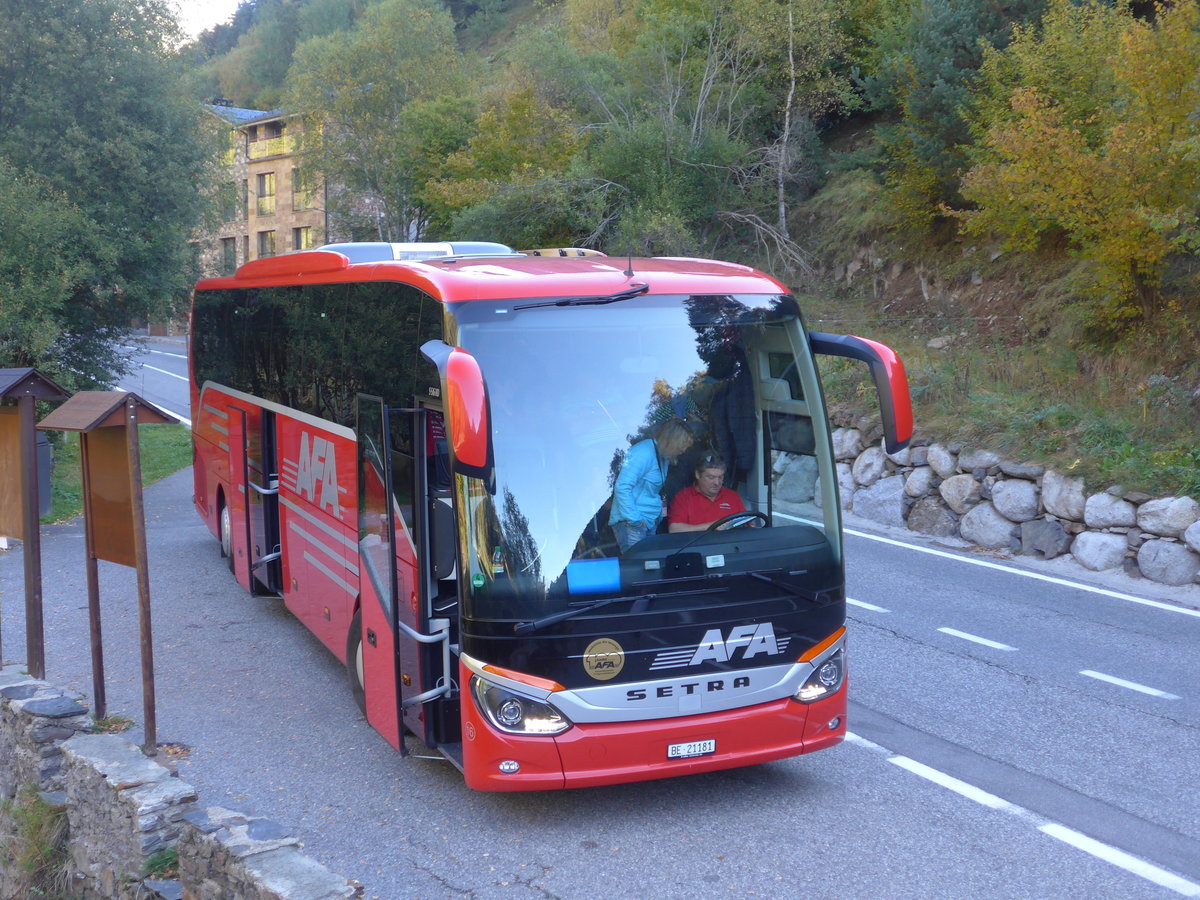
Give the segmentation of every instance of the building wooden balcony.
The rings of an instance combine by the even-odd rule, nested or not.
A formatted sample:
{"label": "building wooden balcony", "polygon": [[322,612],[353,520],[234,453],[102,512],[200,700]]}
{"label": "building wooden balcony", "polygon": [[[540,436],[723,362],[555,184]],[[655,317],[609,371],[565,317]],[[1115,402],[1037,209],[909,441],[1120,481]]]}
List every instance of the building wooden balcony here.
{"label": "building wooden balcony", "polygon": [[248,146],[248,157],[252,160],[262,159],[266,157],[290,154],[295,151],[295,141],[289,136],[285,136],[250,142]]}

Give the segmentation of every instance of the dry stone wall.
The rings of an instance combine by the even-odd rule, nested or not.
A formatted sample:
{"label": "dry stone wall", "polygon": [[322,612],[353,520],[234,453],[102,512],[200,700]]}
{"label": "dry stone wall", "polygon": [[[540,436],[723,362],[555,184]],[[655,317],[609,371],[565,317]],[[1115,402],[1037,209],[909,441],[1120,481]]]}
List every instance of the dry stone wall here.
{"label": "dry stone wall", "polygon": [[[0,899],[28,897],[30,888],[12,856],[22,837],[14,808],[32,790],[49,804],[65,809],[67,872],[72,897],[78,900],[337,900],[359,896],[361,890],[304,855],[299,841],[275,823],[222,808],[202,809],[195,789],[118,735],[91,734],[88,710],[81,697],[27,675],[17,666],[0,667]],[[178,853],[179,879],[147,878],[147,863],[159,852],[172,849]]]}
{"label": "dry stone wall", "polygon": [[867,519],[933,536],[958,538],[977,546],[1048,559],[1070,554],[1081,566],[1094,571],[1117,570],[1168,585],[1187,585],[1200,582],[1200,503],[1189,497],[1157,498],[1115,487],[1095,494],[1087,492],[1083,479],[1038,466],[1008,460],[991,451],[952,444],[930,443],[887,455],[880,446],[864,446],[862,435],[856,428],[839,428],[832,434],[843,508]]}

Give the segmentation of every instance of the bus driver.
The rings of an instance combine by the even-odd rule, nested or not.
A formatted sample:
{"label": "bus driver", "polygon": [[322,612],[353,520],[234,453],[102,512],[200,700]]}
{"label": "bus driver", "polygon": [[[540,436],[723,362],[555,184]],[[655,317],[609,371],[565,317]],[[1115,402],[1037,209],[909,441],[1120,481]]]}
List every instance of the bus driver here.
{"label": "bus driver", "polygon": [[[672,500],[668,511],[669,529],[670,533],[704,531],[715,521],[735,513],[747,511],[742,498],[734,491],[723,486],[727,467],[725,460],[716,453],[703,455],[698,461],[694,470],[694,484],[679,491]],[[721,526],[722,530],[729,526]]]}

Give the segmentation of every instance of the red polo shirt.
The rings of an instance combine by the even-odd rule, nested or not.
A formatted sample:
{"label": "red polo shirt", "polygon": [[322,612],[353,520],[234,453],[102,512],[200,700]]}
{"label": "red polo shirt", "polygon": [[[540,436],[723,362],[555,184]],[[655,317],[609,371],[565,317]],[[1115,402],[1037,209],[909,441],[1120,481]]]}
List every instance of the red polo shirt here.
{"label": "red polo shirt", "polygon": [[679,491],[672,500],[668,513],[668,518],[671,523],[694,525],[707,524],[734,513],[744,512],[746,508],[740,496],[733,490],[722,487],[715,499],[709,500],[694,484]]}

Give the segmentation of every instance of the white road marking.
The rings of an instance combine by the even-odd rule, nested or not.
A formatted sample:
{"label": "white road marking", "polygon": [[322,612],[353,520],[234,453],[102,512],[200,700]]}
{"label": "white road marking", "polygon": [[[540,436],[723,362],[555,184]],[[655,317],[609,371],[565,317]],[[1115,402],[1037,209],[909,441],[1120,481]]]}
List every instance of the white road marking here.
{"label": "white road marking", "polygon": [[853,732],[847,731],[845,734],[845,741],[880,753],[885,753],[890,752],[881,746]]}
{"label": "white road marking", "polygon": [[152,366],[143,364],[142,368],[158,372],[176,378],[185,382],[189,380],[187,376],[180,375]]}
{"label": "white road marking", "polygon": [[[1057,585],[1069,587],[1120,600],[1148,606],[1158,609],[1200,618],[1200,611],[1163,602],[1117,592],[996,563],[920,546],[901,541],[851,529],[845,527],[844,532],[863,538],[981,567],[988,568]],[[775,514],[788,518],[795,518],[779,513]]]}
{"label": "white road marking", "polygon": [[904,756],[891,756],[888,761],[932,782],[955,792],[976,802],[994,809],[1009,811],[1019,809],[1008,801],[954,777]]}
{"label": "white road marking", "polygon": [[1181,699],[1180,696],[1103,673],[1092,670],[1081,670],[1079,674],[1118,686],[1163,699],[1176,700]]}
{"label": "white road marking", "polygon": [[1200,897],[1200,885],[1111,846],[1095,840],[1059,824],[1050,822],[1040,826],[1039,830],[1046,834],[1081,850],[1103,861],[1122,868],[1131,873],[1187,897]]}
{"label": "white road marking", "polygon": [[[888,761],[931,782],[948,789],[985,806],[1034,822],[1039,831],[1087,853],[1100,860],[1186,897],[1200,897],[1200,884],[1109,845],[1088,837],[1059,823],[1052,822],[998,796],[933,768],[900,755],[888,756]],[[881,754],[889,754],[889,750],[849,731],[845,734],[847,742]]]}
{"label": "white road marking", "polygon": [[994,649],[1015,652],[1017,648],[998,642],[951,628],[945,627],[936,629],[940,632],[986,646]]}
{"label": "white road marking", "polygon": [[845,601],[849,604],[875,612],[887,613],[891,610],[863,601],[857,600],[847,597]]}

